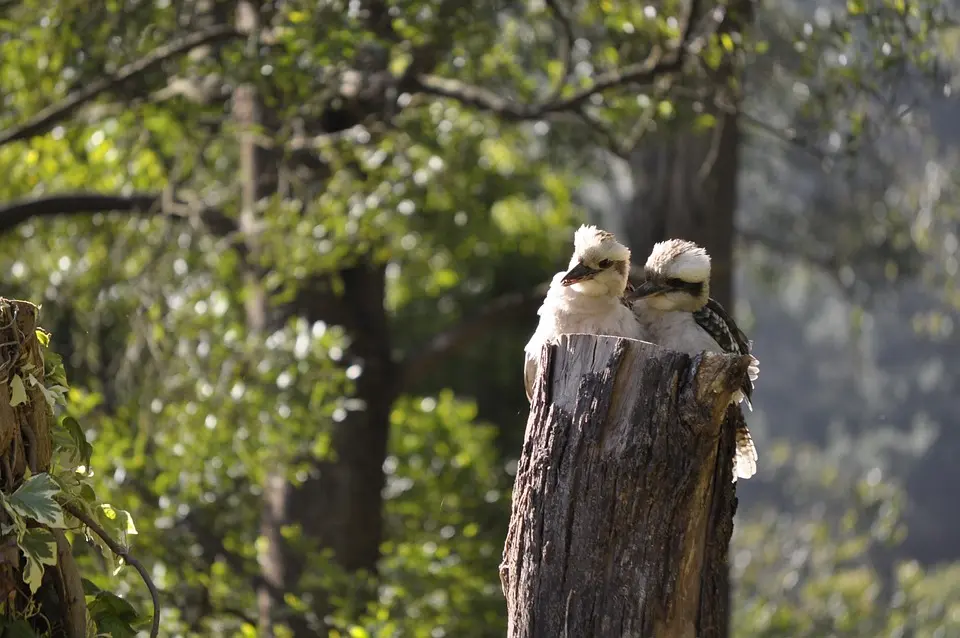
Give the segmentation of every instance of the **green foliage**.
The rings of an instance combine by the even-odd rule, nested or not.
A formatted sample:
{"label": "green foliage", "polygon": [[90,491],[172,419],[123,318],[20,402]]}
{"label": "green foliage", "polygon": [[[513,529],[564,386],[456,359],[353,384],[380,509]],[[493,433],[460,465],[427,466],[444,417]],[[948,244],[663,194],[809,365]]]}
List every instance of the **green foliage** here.
{"label": "green foliage", "polygon": [[885,480],[876,468],[855,479],[848,471],[827,464],[820,466],[804,462],[804,452],[788,460],[777,473],[778,480],[805,495],[797,500],[809,502],[788,514],[767,505],[754,505],[736,524],[732,555],[732,575],[737,584],[734,608],[735,635],[762,638],[834,636],[950,636],[957,628],[957,618],[948,614],[960,602],[960,570],[954,565],[926,570],[913,560],[898,557],[897,549],[906,532],[902,519],[905,492],[895,481]]}
{"label": "green foliage", "polygon": [[[0,530],[0,535],[14,537],[24,560],[23,578],[32,594],[36,594],[41,586],[46,568],[58,566],[58,542],[52,530],[75,530],[82,527],[88,539],[100,544],[106,562],[115,563],[115,556],[99,535],[65,512],[62,503],[67,503],[88,514],[97,513],[102,528],[109,530],[126,546],[128,533],[137,533],[129,513],[98,502],[86,464],[94,450],[75,419],[65,416],[56,421],[51,437],[54,443],[54,457],[50,471],[27,476],[11,494],[0,493],[0,501],[9,520]],[[43,350],[46,384],[41,384],[28,366],[20,368],[31,384],[41,389],[45,401],[50,402],[43,409],[63,408],[68,390],[65,373],[59,357],[50,351],[48,334],[38,330],[37,336]],[[106,594],[100,591],[93,600],[91,612],[95,630],[115,636],[117,627],[126,627],[137,618],[137,613],[130,604],[110,594],[125,607],[101,608],[97,606]],[[13,374],[9,380],[11,406],[29,407],[29,398],[24,389],[21,374]],[[28,622],[30,615],[25,618],[10,618],[3,630],[3,636],[34,635]]]}
{"label": "green foliage", "polygon": [[480,622],[486,635],[502,635],[506,630],[502,613],[503,599],[498,583],[489,576],[497,574],[505,531],[503,508],[509,498],[509,484],[497,469],[492,426],[476,423],[476,407],[445,391],[438,396],[401,400],[393,411],[391,454],[385,463],[387,524],[392,532],[383,548],[382,574],[385,584],[380,587],[379,602],[371,607],[369,620],[361,621],[372,636],[429,636],[431,631],[443,630],[447,635],[472,635]]}
{"label": "green foliage", "polygon": [[[385,346],[398,397],[391,405],[389,451],[384,465],[384,537],[378,574],[348,573],[296,524],[280,529],[307,573],[285,593],[286,614],[349,636],[503,636],[504,610],[496,571],[509,509],[509,461],[516,456],[525,414],[518,356],[533,311],[518,321],[497,321],[425,373],[406,379],[403,364],[507,294],[525,293],[550,277],[569,252],[571,230],[582,218],[577,189],[588,179],[605,176],[599,146],[630,152],[643,134],[691,131],[711,140],[723,110],[715,77],[729,63],[748,65],[785,83],[781,95],[809,92],[796,118],[818,148],[836,132],[847,147],[885,123],[861,101],[864,90],[907,65],[929,72],[937,24],[933,3],[850,2],[812,20],[793,5],[757,6],[757,32],[730,20],[697,20],[698,42],[684,75],[613,87],[570,109],[520,117],[510,111],[572,98],[608,74],[646,60],[656,44],[667,53],[681,32],[687,3],[559,2],[490,4],[431,1],[351,3],[294,1],[264,4],[262,37],[228,39],[168,60],[82,105],[50,130],[0,147],[0,201],[78,191],[119,194],[169,192],[175,210],[32,218],[0,238],[0,267],[13,294],[40,300],[61,361],[47,350],[43,392],[60,414],[53,436],[57,457],[51,474],[33,476],[4,501],[30,561],[31,587],[56,553],[29,520],[76,527],[58,503],[77,505],[124,545],[132,534],[165,596],[164,633],[188,636],[256,635],[258,558],[268,544],[260,528],[268,473],[280,470],[291,486],[305,485],[337,460],[338,433],[368,412],[374,398],[358,391],[379,353],[359,349],[346,326],[386,311]],[[845,512],[885,512],[886,494],[835,504],[835,519],[798,521],[741,513],[737,541],[758,555],[739,571],[738,636],[881,635],[907,615],[932,629],[935,611],[955,603],[954,570],[898,580],[899,606],[879,603],[885,576],[871,570],[870,547],[899,537],[893,515],[842,528]],[[0,4],[0,132],[10,130],[90,83],[223,16],[196,3],[27,1]],[[830,224],[810,223],[821,209],[803,198],[801,211],[764,208],[770,227],[800,235],[807,225],[847,240],[835,263],[867,263],[874,274],[915,249],[908,216],[889,211],[882,222],[825,209]],[[259,201],[255,261],[239,248],[243,237],[204,225],[204,212],[236,221],[241,208],[240,153],[231,100],[242,82],[255,87],[268,116],[256,132],[264,147],[270,192]],[[147,597],[98,535],[87,536],[100,551],[80,554],[91,615],[100,631],[131,636]],[[345,276],[354,268],[384,268],[385,291],[364,307]],[[428,92],[416,71],[503,98],[487,102]],[[247,322],[251,272],[267,292],[268,329],[255,332]],[[345,88],[358,73],[373,86],[388,77],[389,91],[352,98]],[[37,376],[11,377],[12,403],[22,405]],[[321,295],[329,318],[289,309]],[[837,56],[866,33],[865,51],[844,65]],[[327,618],[312,618],[322,592],[335,592]],[[771,163],[771,185],[789,172]],[[390,13],[371,20],[379,4]]]}
{"label": "green foliage", "polygon": [[136,636],[137,632],[134,628],[139,618],[138,613],[130,603],[110,592],[101,590],[87,581],[92,586],[89,591],[85,586],[85,592],[88,596],[92,596],[92,600],[89,604],[88,611],[98,630],[114,638],[126,638]]}

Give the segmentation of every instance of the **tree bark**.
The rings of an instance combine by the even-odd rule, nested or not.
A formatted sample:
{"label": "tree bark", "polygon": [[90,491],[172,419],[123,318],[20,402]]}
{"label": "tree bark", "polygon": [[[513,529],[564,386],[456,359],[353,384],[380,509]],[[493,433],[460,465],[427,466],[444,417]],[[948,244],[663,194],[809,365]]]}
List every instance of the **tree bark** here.
{"label": "tree bark", "polygon": [[[40,384],[44,382],[44,361],[40,343],[37,336],[39,308],[32,303],[0,298],[0,491],[8,495],[14,492],[22,483],[29,469],[30,475],[49,471],[52,462],[54,416],[40,387],[25,381],[26,401],[12,407],[12,380],[18,375],[23,382],[31,374]],[[28,620],[36,631],[69,638],[82,638],[86,633],[87,611],[80,574],[62,530],[53,529],[58,546],[57,565],[46,570],[40,588],[33,595],[23,581],[24,564],[15,537],[6,539],[0,547],[0,599],[8,602],[7,613],[31,611]],[[0,524],[11,525],[8,514],[0,509]]]}
{"label": "tree bark", "polygon": [[668,133],[646,143],[642,151],[637,151],[630,160],[634,174],[635,194],[626,218],[627,237],[631,250],[637,255],[636,261],[642,264],[656,242],[671,238],[681,238],[696,242],[705,248],[711,256],[711,296],[730,309],[733,298],[733,254],[734,220],[737,203],[737,179],[739,163],[740,131],[736,115],[716,113],[717,122],[713,130],[702,133]]}
{"label": "tree bark", "polygon": [[732,474],[735,428],[740,408],[728,406],[731,396],[746,374],[748,360],[743,357],[705,353],[694,357],[636,340],[567,334],[541,352],[541,364],[514,489],[513,510],[500,574],[508,606],[509,638],[574,636],[660,638],[719,638],[727,635],[728,594],[726,560],[735,508]]}

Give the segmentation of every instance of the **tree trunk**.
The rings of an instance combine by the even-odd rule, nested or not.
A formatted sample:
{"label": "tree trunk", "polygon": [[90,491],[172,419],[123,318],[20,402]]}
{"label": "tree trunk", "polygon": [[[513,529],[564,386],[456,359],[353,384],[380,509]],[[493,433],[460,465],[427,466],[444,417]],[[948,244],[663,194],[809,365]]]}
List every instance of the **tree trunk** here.
{"label": "tree trunk", "polygon": [[[742,70],[731,54],[709,78],[692,79],[693,84],[705,85],[700,101],[704,112],[715,116],[716,124],[707,130],[695,131],[686,123],[683,130],[670,130],[645,137],[641,148],[635,151],[630,158],[634,194],[625,219],[626,236],[636,262],[643,264],[654,243],[670,238],[681,238],[697,242],[708,251],[712,259],[711,296],[732,311],[733,291],[733,247],[740,155],[741,135],[738,111],[741,103],[739,88]],[[727,16],[718,32],[738,35],[753,22],[753,8],[750,0],[741,0],[727,6]],[[682,96],[676,99],[685,112],[692,100]]]}
{"label": "tree trunk", "polygon": [[671,238],[681,238],[693,241],[704,247],[712,257],[711,296],[730,309],[733,298],[733,255],[734,217],[737,204],[736,189],[739,160],[740,133],[736,115],[718,114],[716,128],[703,133],[681,133],[665,134],[647,144],[631,158],[635,188],[633,201],[627,213],[627,239],[638,263],[642,264],[656,242]]}
{"label": "tree trunk", "polygon": [[[239,129],[239,174],[242,196],[239,224],[246,250],[246,260],[243,266],[246,324],[251,335],[263,335],[267,327],[267,298],[259,267],[258,208],[261,200],[271,194],[275,185],[275,159],[256,141],[262,122],[262,108],[260,95],[253,84],[245,83],[236,88],[233,98],[232,116]],[[270,470],[263,486],[263,500],[261,510],[260,534],[265,541],[257,553],[261,579],[257,589],[259,635],[267,637],[275,636],[275,625],[285,608],[282,595],[291,589],[285,567],[284,542],[280,528],[289,521],[286,509],[286,493],[289,487],[283,475],[283,467]],[[239,31],[254,37],[261,28],[258,2],[242,0],[237,4],[236,25]],[[301,617],[293,616],[286,620],[295,631],[305,631]]]}
{"label": "tree trunk", "polygon": [[[33,303],[0,298],[0,422],[0,489],[9,496],[22,484],[27,470],[33,475],[49,471],[52,462],[54,416],[41,389],[27,380],[31,374],[40,384],[44,383],[44,361],[40,343],[36,335],[39,310]],[[69,543],[60,529],[53,531],[57,544],[58,559],[56,565],[45,569],[42,584],[34,595],[23,581],[24,562],[15,537],[9,538],[0,546],[0,599],[6,602],[5,614],[10,617],[25,617],[36,632],[71,638],[81,638],[86,635],[87,612],[81,580]],[[25,391],[26,400],[11,406],[15,376]],[[0,508],[0,524],[8,525],[12,522],[5,511]]]}
{"label": "tree trunk", "polygon": [[564,335],[556,348],[546,346],[541,354],[541,366],[514,489],[513,510],[500,574],[508,605],[509,638],[574,636],[660,638],[717,638],[727,636],[727,556],[735,507],[733,468],[735,426],[739,408],[729,406],[730,397],[746,376],[747,358],[706,353],[693,357],[636,340],[586,335]]}

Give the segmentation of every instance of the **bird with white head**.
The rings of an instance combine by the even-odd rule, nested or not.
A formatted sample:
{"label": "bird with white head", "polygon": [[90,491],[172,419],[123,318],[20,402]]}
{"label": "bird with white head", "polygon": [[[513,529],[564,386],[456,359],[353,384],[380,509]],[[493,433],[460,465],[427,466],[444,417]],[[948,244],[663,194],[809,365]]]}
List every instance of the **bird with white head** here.
{"label": "bird with white head", "polygon": [[677,239],[672,239],[655,244],[644,268],[645,280],[636,290],[636,297],[645,299],[648,305],[657,310],[694,312],[705,306],[709,300],[711,267],[711,260],[706,250],[693,242]]}
{"label": "bird with white head", "polygon": [[623,298],[628,285],[630,250],[618,242],[613,234],[593,226],[583,225],[574,233],[574,252],[566,271],[558,273],[554,276],[543,303],[538,311],[540,319],[537,329],[525,347],[524,379],[527,398],[531,400],[542,345],[555,341],[559,335],[578,333],[643,339],[643,332],[636,316]]}
{"label": "bird with white head", "polygon": [[574,234],[574,252],[566,272],[561,281],[562,285],[571,287],[578,293],[593,297],[601,297],[606,296],[621,297],[627,286],[630,261],[630,250],[618,242],[613,234],[593,226],[582,225]]}
{"label": "bird with white head", "polygon": [[[655,244],[644,268],[645,281],[627,296],[645,332],[653,343],[688,354],[698,354],[703,351],[750,355],[751,363],[748,369],[748,378],[733,397],[734,403],[744,401],[752,409],[750,401],[754,381],[759,377],[759,362],[751,353],[752,344],[719,302],[709,297],[711,266],[710,257],[706,250],[693,242],[679,239],[672,239]],[[737,454],[734,478],[750,478],[756,471],[757,453],[749,431],[744,427],[737,431]]]}

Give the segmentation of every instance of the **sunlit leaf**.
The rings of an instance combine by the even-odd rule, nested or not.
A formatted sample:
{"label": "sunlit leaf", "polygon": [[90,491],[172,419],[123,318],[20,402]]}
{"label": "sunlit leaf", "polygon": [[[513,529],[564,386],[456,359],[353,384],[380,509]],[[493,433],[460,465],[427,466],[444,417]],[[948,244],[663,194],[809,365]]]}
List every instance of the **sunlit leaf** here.
{"label": "sunlit leaf", "polygon": [[25,518],[50,527],[65,527],[64,514],[60,505],[54,498],[61,491],[59,486],[53,478],[47,473],[38,473],[29,478],[12,494],[3,499],[4,506],[7,510]]}

